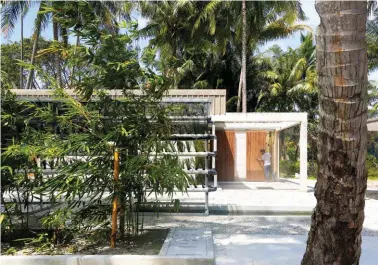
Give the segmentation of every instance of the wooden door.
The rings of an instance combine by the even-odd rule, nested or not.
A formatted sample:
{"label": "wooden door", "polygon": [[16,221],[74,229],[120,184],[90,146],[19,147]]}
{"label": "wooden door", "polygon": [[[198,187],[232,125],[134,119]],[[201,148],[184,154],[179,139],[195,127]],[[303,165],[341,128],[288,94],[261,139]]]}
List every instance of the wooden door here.
{"label": "wooden door", "polygon": [[264,170],[263,162],[256,160],[261,157],[260,149],[265,149],[266,141],[266,132],[256,131],[247,131],[247,144],[246,148],[247,156],[247,175],[246,177],[247,181],[265,181]]}
{"label": "wooden door", "polygon": [[235,157],[235,133],[232,131],[216,131],[217,141],[217,148],[216,163],[215,163],[218,179],[218,181],[234,181]]}

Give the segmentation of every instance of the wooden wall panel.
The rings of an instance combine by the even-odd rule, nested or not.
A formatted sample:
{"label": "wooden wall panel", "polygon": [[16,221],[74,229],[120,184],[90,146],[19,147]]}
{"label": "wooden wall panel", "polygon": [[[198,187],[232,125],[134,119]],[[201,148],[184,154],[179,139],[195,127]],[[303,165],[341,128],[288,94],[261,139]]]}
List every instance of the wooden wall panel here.
{"label": "wooden wall panel", "polygon": [[265,149],[266,145],[266,132],[256,131],[247,131],[247,144],[246,148],[247,156],[247,181],[265,181],[263,162],[262,163],[256,159],[261,158],[260,149]]}
{"label": "wooden wall panel", "polygon": [[234,181],[235,163],[235,135],[234,131],[216,131],[217,141],[217,146],[216,165],[216,169],[218,176],[218,181]]}

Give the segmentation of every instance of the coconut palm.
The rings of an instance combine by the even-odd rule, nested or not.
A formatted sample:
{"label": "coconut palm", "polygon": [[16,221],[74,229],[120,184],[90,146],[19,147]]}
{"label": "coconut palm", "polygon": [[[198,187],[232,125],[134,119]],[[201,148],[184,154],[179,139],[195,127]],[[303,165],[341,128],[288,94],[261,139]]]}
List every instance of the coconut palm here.
{"label": "coconut palm", "polygon": [[313,43],[313,35],[310,33],[306,35],[301,35],[301,44],[299,48],[295,49],[290,49],[285,52],[278,46],[274,46],[262,54],[271,66],[269,70],[264,73],[266,77],[270,80],[269,90],[261,90],[258,111],[274,111],[283,112],[300,111],[309,113],[309,118],[313,119],[316,114],[317,106],[317,93],[315,63],[315,46]]}
{"label": "coconut palm", "polygon": [[181,77],[193,69],[193,63],[190,59],[183,63],[184,57],[184,46],[188,46],[189,39],[187,38],[190,27],[190,14],[194,13],[194,5],[190,2],[184,1],[174,2],[170,1],[154,2],[147,2],[141,1],[139,4],[139,8],[141,15],[148,19],[148,23],[139,33],[141,38],[151,38],[149,42],[149,47],[159,51],[160,58],[164,58],[159,70],[162,71],[165,76],[175,79],[174,86],[177,86]]}
{"label": "coconut palm", "polygon": [[[85,4],[95,16],[103,21],[103,25],[108,28],[110,32],[116,32],[116,17],[118,14],[122,18],[129,18],[129,14],[125,12],[120,15],[120,11],[125,3],[114,1],[91,1],[87,2],[57,1],[2,1],[3,7],[1,11],[2,18],[1,23],[2,31],[11,34],[18,20],[21,10],[24,10],[24,14],[27,13],[32,5],[39,5],[37,15],[34,24],[34,31],[33,36],[34,42],[33,51],[30,62],[33,66],[38,48],[38,39],[41,33],[51,21],[53,28],[53,38],[57,43],[61,37],[64,46],[67,46],[68,42],[68,36],[70,27],[64,24],[64,20],[76,19],[76,23],[70,25],[80,25],[82,21],[80,21],[81,17],[77,12],[68,13],[63,11],[68,9],[75,10],[79,10],[78,6]],[[57,81],[61,86],[63,85],[62,76],[61,62],[59,54],[55,54],[55,59],[56,77]],[[27,81],[26,88],[30,89],[32,84],[33,74],[33,70],[31,70],[28,76]]]}
{"label": "coconut palm", "polygon": [[[246,43],[245,53],[241,52],[241,62],[248,62],[246,58],[253,59],[249,54],[253,54],[258,45],[274,39],[286,37],[297,30],[310,29],[304,25],[296,25],[295,22],[305,18],[299,2],[295,1],[273,1],[267,2],[263,1],[245,2],[246,12],[245,21],[248,23],[243,23],[243,19],[237,19],[242,12],[240,2],[222,2],[214,0],[209,2],[197,17],[197,21],[194,25],[193,30],[198,30],[201,24],[207,24],[207,30],[216,40],[217,45],[221,46],[220,50],[224,50],[225,45],[230,41],[237,43]],[[242,64],[239,71],[240,75],[238,94],[238,106],[241,106],[241,92],[244,88],[243,80],[245,80],[245,87],[249,87],[243,75]],[[223,13],[225,9],[232,17],[219,15],[215,20],[215,14]],[[223,28],[227,29],[227,34],[223,34]],[[243,97],[245,102],[247,99],[247,95]],[[247,80],[248,74],[245,74]]]}
{"label": "coconut palm", "polygon": [[365,38],[367,13],[366,2],[362,1],[317,1],[315,5],[321,21],[317,33],[317,63],[320,105],[319,114],[318,149],[318,173],[315,194],[317,204],[313,212],[311,226],[307,243],[307,248],[302,261],[302,265],[358,264],[361,253],[361,234],[364,218],[365,193],[367,184],[367,173],[365,167],[365,162],[367,146],[367,57]]}
{"label": "coconut palm", "polygon": [[[241,77],[240,79],[242,84],[239,86],[241,90],[242,102],[242,112],[245,113],[247,112],[247,72],[246,74],[247,68],[247,20],[246,1],[242,0],[242,27],[241,25],[242,31],[242,64]],[[238,95],[240,94],[238,91]]]}
{"label": "coconut palm", "polygon": [[[3,33],[6,37],[10,35],[13,31],[13,30],[18,18],[20,19],[21,28],[20,32],[21,42],[20,41],[21,49],[21,55],[20,57],[22,61],[24,56],[23,37],[24,32],[23,29],[23,19],[29,8],[31,4],[29,1],[17,1],[11,2],[1,1],[2,8],[1,11],[2,16],[1,25]],[[20,66],[20,88],[23,88],[23,79],[24,75],[22,66]]]}

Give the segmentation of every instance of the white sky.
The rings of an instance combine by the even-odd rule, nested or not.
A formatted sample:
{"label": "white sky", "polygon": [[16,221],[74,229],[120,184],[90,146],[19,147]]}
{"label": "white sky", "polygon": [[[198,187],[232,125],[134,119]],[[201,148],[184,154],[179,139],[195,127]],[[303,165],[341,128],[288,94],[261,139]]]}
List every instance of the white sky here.
{"label": "white sky", "polygon": [[[316,11],[314,6],[315,2],[314,0],[301,0],[303,10],[308,18],[304,23],[312,28],[315,33],[316,28],[320,21],[319,17]],[[272,41],[260,47],[260,51],[264,51],[273,45],[278,45],[285,49],[289,47],[295,48],[299,46],[300,42],[300,34],[299,32],[295,34],[288,38]],[[24,37],[31,37],[33,30],[33,24],[37,10],[36,8],[32,8],[24,20]],[[18,23],[12,35],[7,39],[3,39],[3,35],[1,35],[1,42],[6,43],[10,41],[20,41],[20,23]],[[48,39],[52,39],[52,26],[50,25],[42,34],[42,36]],[[378,81],[378,70],[369,74],[369,79]],[[139,29],[145,26],[147,21],[144,19],[138,19],[139,25]],[[147,40],[140,40],[139,44],[142,48],[146,46],[148,42]]]}

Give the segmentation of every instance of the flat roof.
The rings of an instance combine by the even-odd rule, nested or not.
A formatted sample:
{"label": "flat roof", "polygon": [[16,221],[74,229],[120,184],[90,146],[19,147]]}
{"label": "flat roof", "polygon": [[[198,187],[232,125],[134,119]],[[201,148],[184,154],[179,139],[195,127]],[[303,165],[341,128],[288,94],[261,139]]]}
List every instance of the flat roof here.
{"label": "flat roof", "polygon": [[307,122],[307,113],[299,113],[291,112],[283,113],[266,112],[262,113],[227,113],[224,115],[212,115],[211,118],[215,123],[217,127],[223,127],[224,129],[243,130],[255,130],[278,131],[283,130],[300,124],[302,122]]}

